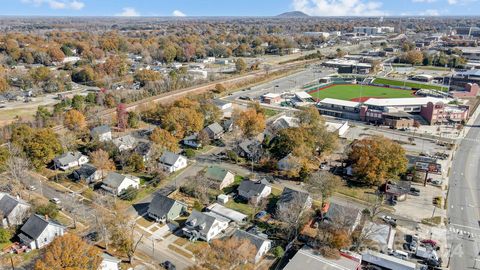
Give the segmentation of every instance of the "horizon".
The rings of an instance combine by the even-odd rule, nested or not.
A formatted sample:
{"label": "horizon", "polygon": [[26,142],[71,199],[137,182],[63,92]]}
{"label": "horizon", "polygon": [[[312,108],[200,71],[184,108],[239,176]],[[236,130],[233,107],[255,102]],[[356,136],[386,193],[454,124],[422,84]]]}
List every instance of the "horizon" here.
{"label": "horizon", "polygon": [[220,0],[207,0],[203,1],[189,0],[153,2],[145,0],[106,0],[102,1],[86,0],[1,0],[2,4],[2,16],[74,17],[272,17],[286,12],[301,11],[313,17],[394,17],[423,16],[433,17],[468,16],[478,16],[479,10],[470,7],[476,5],[480,0],[411,0],[399,1],[377,0],[265,0],[261,1],[247,0],[240,2],[227,2]]}

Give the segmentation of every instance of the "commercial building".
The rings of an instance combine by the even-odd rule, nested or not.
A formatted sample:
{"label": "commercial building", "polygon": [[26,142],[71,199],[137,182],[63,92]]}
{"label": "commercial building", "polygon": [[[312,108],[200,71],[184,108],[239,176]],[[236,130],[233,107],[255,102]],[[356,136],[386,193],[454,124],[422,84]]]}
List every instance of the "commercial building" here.
{"label": "commercial building", "polygon": [[476,84],[480,85],[480,71],[479,69],[475,69],[473,70],[468,70],[463,72],[459,72],[455,73],[452,77],[449,78],[450,90],[464,91],[468,83]]}
{"label": "commercial building", "polygon": [[432,103],[434,102],[430,102],[423,106],[420,114],[424,119],[428,121],[430,125],[436,124],[453,123],[457,123],[468,120],[469,110],[469,106],[450,106],[442,102]]}
{"label": "commercial building", "polygon": [[394,31],[394,27],[354,27],[354,31],[352,32],[359,34],[372,35],[376,35],[386,33],[393,33]]}
{"label": "commercial building", "polygon": [[284,270],[312,269],[331,270],[361,270],[361,256],[355,254],[349,253],[342,253],[339,259],[333,259],[327,258],[321,255],[316,251],[310,248],[305,246],[297,252],[293,258],[289,262],[285,267]]}

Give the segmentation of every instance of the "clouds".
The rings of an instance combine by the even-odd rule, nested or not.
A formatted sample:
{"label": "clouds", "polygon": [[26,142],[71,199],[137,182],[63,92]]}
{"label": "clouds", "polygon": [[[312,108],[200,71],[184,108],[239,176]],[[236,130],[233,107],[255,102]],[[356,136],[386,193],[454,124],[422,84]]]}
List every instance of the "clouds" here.
{"label": "clouds", "polygon": [[382,7],[382,3],[377,1],[369,0],[293,0],[292,5],[295,10],[301,11],[310,15],[315,16],[379,16],[386,15],[386,13],[380,9]]}
{"label": "clouds", "polygon": [[125,7],[121,10],[123,11],[114,15],[116,16],[131,17],[136,17],[140,16],[140,14],[139,12],[134,9],[136,8],[129,7]]}
{"label": "clouds", "polygon": [[77,0],[21,0],[21,2],[25,4],[29,4],[38,7],[44,5],[48,5],[51,9],[62,10],[60,9],[80,10],[84,8],[85,7],[85,3]]}
{"label": "clouds", "polygon": [[439,16],[440,14],[440,12],[438,10],[434,9],[429,9],[425,10],[426,11],[420,13],[419,15],[426,16]]}
{"label": "clouds", "polygon": [[186,14],[179,10],[175,10],[172,12],[172,16],[179,17],[185,17],[186,15]]}
{"label": "clouds", "polygon": [[[412,0],[412,2],[417,3],[432,3],[437,1],[435,0]],[[454,1],[456,0],[451,0]]]}

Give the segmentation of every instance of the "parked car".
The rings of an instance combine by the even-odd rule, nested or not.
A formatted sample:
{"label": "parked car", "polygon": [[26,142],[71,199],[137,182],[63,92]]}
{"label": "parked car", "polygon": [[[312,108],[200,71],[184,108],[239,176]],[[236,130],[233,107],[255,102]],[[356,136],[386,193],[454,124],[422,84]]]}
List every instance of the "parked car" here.
{"label": "parked car", "polygon": [[167,260],[167,261],[164,262],[159,265],[168,270],[176,270],[176,269],[175,265],[171,262]]}
{"label": "parked car", "polygon": [[34,191],[37,189],[35,186],[31,185],[27,188],[29,189],[27,190]]}
{"label": "parked car", "polygon": [[265,211],[262,211],[258,212],[255,216],[256,219],[261,219],[267,215],[268,213]]}
{"label": "parked car", "polygon": [[392,226],[393,227],[395,227],[397,225],[396,220],[397,219],[395,219],[390,216],[384,215],[383,217],[382,215],[382,220],[386,223]]}
{"label": "parked car", "polygon": [[411,186],[409,193],[411,195],[416,196],[420,196],[420,190],[416,188],[412,187]]}
{"label": "parked car", "polygon": [[430,183],[431,185],[436,186],[440,186],[444,183],[443,182],[442,180],[434,179],[436,180],[432,180]]}
{"label": "parked car", "polygon": [[59,205],[61,203],[60,199],[59,199],[55,197],[53,198],[51,198],[50,201],[51,202],[57,205]]}

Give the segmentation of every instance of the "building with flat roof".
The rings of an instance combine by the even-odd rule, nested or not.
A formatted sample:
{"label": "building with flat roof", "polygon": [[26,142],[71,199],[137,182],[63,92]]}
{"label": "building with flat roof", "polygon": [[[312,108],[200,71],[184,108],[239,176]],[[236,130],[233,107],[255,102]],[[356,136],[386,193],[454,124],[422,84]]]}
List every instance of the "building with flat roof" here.
{"label": "building with flat roof", "polygon": [[385,269],[400,270],[413,270],[417,269],[415,263],[403,260],[395,257],[380,253],[369,250],[362,253],[362,260],[364,265],[368,265],[377,266],[381,267]]}
{"label": "building with flat roof", "polygon": [[471,69],[473,70],[469,70],[462,72],[458,72],[449,78],[450,90],[454,90],[463,91],[466,89],[467,84],[471,83],[472,84],[476,84],[480,85],[480,69]]}
{"label": "building with flat roof", "polygon": [[321,255],[316,251],[309,247],[305,246],[298,251],[285,267],[284,270],[312,269],[319,270],[361,270],[361,262],[362,260],[360,255],[352,253],[342,253],[339,259],[333,259],[327,258]]}

